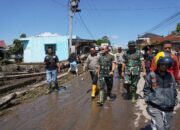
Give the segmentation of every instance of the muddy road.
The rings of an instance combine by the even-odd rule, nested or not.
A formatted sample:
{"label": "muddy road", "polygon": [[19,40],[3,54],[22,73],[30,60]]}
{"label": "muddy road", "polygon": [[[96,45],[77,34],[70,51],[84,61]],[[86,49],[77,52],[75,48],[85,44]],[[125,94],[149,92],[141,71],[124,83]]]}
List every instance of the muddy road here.
{"label": "muddy road", "polygon": [[[13,107],[10,112],[0,117],[0,130],[149,130],[149,118],[145,110],[145,107],[143,99],[139,99],[136,103],[132,104],[131,101],[127,100],[125,95],[125,91],[122,86],[118,78],[115,78],[114,83],[113,93],[117,98],[113,101],[106,101],[104,106],[102,107],[97,106],[96,102],[98,98],[91,100],[90,95],[91,92],[88,93],[88,91],[91,87],[91,82],[89,73],[85,73],[81,75],[62,85],[67,87],[66,89],[62,89],[58,92],[54,92],[49,95],[44,95],[38,98],[34,101],[28,103],[24,103],[20,105]],[[172,126],[172,130],[180,130],[180,113],[179,106],[177,106],[176,113],[174,117]],[[138,85],[138,92],[141,96],[142,92],[142,87],[144,82],[142,78]]]}

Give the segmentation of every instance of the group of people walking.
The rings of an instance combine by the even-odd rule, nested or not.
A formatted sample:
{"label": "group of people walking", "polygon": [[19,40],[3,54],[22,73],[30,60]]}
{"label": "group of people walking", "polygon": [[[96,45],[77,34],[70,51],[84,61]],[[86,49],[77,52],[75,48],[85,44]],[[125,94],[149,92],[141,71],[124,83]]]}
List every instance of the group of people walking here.
{"label": "group of people walking", "polygon": [[[92,82],[92,87],[91,98],[94,99],[99,93],[99,98],[97,102],[98,106],[103,106],[106,99],[107,100],[112,101],[113,97],[111,92],[113,87],[113,77],[115,69],[117,68],[119,77],[123,79],[124,83],[124,87],[127,92],[127,98],[130,99],[134,103],[137,99],[136,89],[137,91],[137,85],[141,76],[143,76],[145,80],[145,83],[143,91],[144,93],[144,99],[147,104],[147,111],[151,118],[151,128],[154,130],[168,130],[170,127],[170,123],[172,118],[173,110],[177,103],[177,85],[179,81],[179,64],[177,56],[171,52],[172,46],[171,41],[164,41],[162,44],[162,51],[153,53],[152,48],[149,48],[145,56],[136,48],[136,44],[133,40],[128,43],[128,49],[124,52],[121,47],[118,48],[118,52],[114,55],[111,54],[108,46],[103,46],[99,52],[95,47],[90,48],[90,53],[88,56],[84,65],[84,71],[88,70],[91,76]],[[44,61],[46,65],[47,79],[49,86],[51,92],[52,88],[56,89],[57,79],[57,70],[61,71],[60,70],[60,66],[58,63],[58,57],[52,53],[52,48],[48,48],[48,55],[46,56]],[[50,79],[51,76],[52,82]]]}
{"label": "group of people walking", "polygon": [[124,84],[127,91],[127,94],[129,99],[131,98],[133,103],[134,101],[135,103],[136,97],[137,84],[140,78],[141,65],[143,68],[143,74],[145,77],[146,73],[146,72],[144,60],[143,56],[140,51],[136,49],[136,45],[134,41],[130,41],[128,44],[128,50],[124,52],[123,53],[122,48],[118,47],[118,53],[115,54],[115,56],[110,53],[109,54],[109,50],[108,46],[103,46],[101,49],[100,53],[96,52],[94,48],[91,48],[91,53],[88,57],[85,64],[85,69],[89,69],[92,79],[92,98],[94,98],[97,89],[94,88],[96,88],[98,79],[99,79],[99,99],[98,103],[101,107],[102,106],[104,102],[106,97],[107,100],[112,100],[113,98],[111,93],[113,84],[113,77],[115,69],[116,68],[117,68],[120,78],[121,76],[124,80]]}
{"label": "group of people walking", "polygon": [[86,68],[84,69],[89,69],[90,71],[91,77],[93,82],[92,85],[92,95],[91,93],[92,98],[94,98],[96,93],[97,93],[97,82],[99,78],[99,96],[98,105],[102,106],[104,103],[105,97],[107,97],[107,100],[112,100],[112,96],[111,93],[113,85],[113,76],[115,68],[114,57],[113,55],[109,53],[109,48],[108,46],[104,46],[101,48],[101,52],[99,53],[94,49],[96,48],[91,48],[91,54],[88,56],[84,67]]}
{"label": "group of people walking", "polygon": [[177,56],[171,52],[172,46],[171,41],[164,41],[162,44],[162,51],[157,52],[157,50],[152,50],[152,48],[149,48],[148,55],[144,56],[141,51],[136,48],[136,44],[133,40],[128,43],[128,49],[123,52],[121,47],[118,48],[118,52],[114,56],[109,53],[108,46],[104,46],[99,54],[92,47],[91,53],[88,57],[84,68],[89,68],[92,79],[92,98],[94,98],[97,91],[97,82],[99,78],[99,99],[97,102],[101,107],[104,103],[105,99],[112,100],[112,96],[111,94],[113,83],[113,75],[115,68],[117,68],[119,75],[124,81],[124,86],[127,91],[127,95],[128,99],[131,99],[134,103],[137,99],[136,92],[138,83],[141,75],[145,78],[145,83],[143,91],[144,93],[144,99],[147,104],[147,111],[151,118],[151,128],[154,130],[168,130],[170,127],[170,123],[172,119],[173,111],[177,103],[177,87],[179,80],[179,64]]}

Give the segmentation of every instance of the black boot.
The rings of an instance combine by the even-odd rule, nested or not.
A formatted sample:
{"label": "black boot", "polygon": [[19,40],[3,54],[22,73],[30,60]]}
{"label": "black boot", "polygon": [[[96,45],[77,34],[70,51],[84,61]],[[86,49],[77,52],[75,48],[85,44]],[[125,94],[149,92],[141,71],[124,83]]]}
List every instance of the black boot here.
{"label": "black boot", "polygon": [[130,100],[131,98],[131,94],[130,85],[124,85],[127,87],[125,87],[127,91],[127,99]]}
{"label": "black boot", "polygon": [[58,82],[57,83],[56,81],[54,90],[57,92],[59,91]]}
{"label": "black boot", "polygon": [[52,87],[52,83],[48,84],[48,89],[46,93],[49,94],[53,91]]}

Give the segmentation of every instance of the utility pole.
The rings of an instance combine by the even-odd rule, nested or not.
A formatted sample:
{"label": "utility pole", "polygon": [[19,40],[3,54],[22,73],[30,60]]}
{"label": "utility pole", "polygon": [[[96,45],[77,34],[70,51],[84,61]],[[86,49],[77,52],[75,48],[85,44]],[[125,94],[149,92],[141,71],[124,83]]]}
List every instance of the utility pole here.
{"label": "utility pole", "polygon": [[69,51],[69,55],[72,51],[72,47],[71,49],[72,45],[72,39],[73,25],[73,17],[75,14],[76,13],[81,11],[78,7],[80,0],[70,0],[69,3],[69,41],[68,45]]}
{"label": "utility pole", "polygon": [[140,34],[138,34],[137,44],[138,48],[139,50],[140,48]]}

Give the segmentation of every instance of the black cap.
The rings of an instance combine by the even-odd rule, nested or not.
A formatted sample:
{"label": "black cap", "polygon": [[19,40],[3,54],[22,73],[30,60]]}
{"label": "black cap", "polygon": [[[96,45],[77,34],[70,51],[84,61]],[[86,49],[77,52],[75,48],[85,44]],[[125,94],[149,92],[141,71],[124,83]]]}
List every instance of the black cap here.
{"label": "black cap", "polygon": [[136,42],[134,41],[129,41],[128,44],[128,46],[136,46]]}

